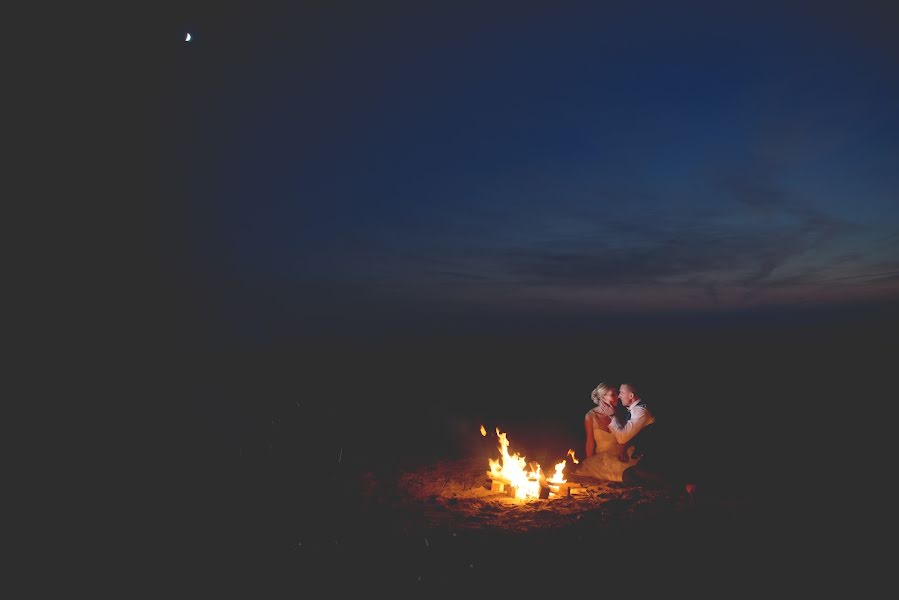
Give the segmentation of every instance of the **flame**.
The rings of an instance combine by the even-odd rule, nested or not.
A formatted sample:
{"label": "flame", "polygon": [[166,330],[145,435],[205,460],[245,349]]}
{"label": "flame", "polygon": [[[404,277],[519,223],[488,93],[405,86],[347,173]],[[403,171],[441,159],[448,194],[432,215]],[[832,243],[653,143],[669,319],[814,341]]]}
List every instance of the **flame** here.
{"label": "flame", "polygon": [[540,494],[540,485],[543,474],[539,464],[532,462],[530,469],[526,471],[525,468],[528,464],[525,458],[516,453],[512,454],[508,452],[509,443],[507,434],[496,428],[501,454],[500,460],[488,459],[491,475],[495,477],[498,476],[510,481],[515,491],[515,498],[519,499],[532,498],[538,498]]}
{"label": "flame", "polygon": [[566,483],[567,480],[564,477],[563,471],[566,464],[565,459],[555,465],[555,471],[552,477],[546,481],[552,484],[559,484]]}
{"label": "flame", "polygon": [[567,455],[571,457],[574,464],[579,464],[579,461],[577,460],[573,449],[569,449]]}
{"label": "flame", "polygon": [[483,424],[480,427],[480,432],[482,436],[486,437],[487,433],[485,428]]}

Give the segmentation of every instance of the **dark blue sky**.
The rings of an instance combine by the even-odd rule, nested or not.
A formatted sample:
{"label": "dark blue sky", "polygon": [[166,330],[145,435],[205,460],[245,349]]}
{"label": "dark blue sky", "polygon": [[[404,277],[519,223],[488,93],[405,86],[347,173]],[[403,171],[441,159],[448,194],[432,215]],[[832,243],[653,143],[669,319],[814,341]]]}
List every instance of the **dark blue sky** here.
{"label": "dark blue sky", "polygon": [[329,8],[260,9],[194,5],[172,13],[158,36],[162,84],[158,115],[160,182],[158,248],[173,301],[191,325],[227,339],[288,340],[312,332],[363,331],[373,325],[414,329],[440,322],[451,327],[601,322],[623,314],[650,318],[842,307],[899,301],[899,43],[892,31],[899,15],[870,3],[760,5],[723,9],[712,3],[584,3],[530,10],[517,6],[415,3],[331,4]]}

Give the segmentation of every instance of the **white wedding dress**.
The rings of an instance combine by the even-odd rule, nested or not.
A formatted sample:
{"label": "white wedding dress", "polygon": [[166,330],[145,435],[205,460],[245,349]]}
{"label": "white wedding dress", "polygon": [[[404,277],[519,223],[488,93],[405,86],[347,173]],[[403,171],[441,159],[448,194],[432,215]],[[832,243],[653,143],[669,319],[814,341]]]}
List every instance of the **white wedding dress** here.
{"label": "white wedding dress", "polygon": [[637,464],[640,460],[631,458],[633,451],[633,446],[628,448],[628,462],[622,462],[618,457],[619,445],[612,434],[598,427],[594,421],[593,429],[595,445],[595,454],[582,460],[575,472],[578,475],[592,477],[609,481],[621,482],[623,478],[623,473],[625,469]]}

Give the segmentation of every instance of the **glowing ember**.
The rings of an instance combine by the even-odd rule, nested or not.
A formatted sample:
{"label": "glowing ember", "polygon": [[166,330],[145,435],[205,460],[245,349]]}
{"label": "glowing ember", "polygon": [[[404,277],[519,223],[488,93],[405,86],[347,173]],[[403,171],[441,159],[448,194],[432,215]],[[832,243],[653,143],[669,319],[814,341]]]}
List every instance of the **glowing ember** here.
{"label": "glowing ember", "polygon": [[573,449],[569,449],[567,455],[571,456],[572,460],[574,464],[579,464],[579,461],[577,460]]}
{"label": "glowing ember", "polygon": [[484,425],[481,425],[480,428],[480,432],[482,436],[486,437],[487,433],[485,428]]}

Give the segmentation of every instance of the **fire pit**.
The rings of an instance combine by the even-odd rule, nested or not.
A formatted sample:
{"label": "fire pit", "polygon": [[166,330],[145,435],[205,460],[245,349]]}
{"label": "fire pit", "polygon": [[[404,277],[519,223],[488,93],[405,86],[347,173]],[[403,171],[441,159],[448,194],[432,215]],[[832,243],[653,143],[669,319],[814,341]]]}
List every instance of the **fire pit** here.
{"label": "fire pit", "polygon": [[[528,472],[539,473],[537,464],[509,451],[508,436],[498,431],[500,457],[490,461],[482,448],[471,447],[469,456],[424,464],[398,473],[376,478],[373,472],[363,498],[373,502],[371,506],[387,510],[402,522],[403,530],[424,532],[500,531],[506,533],[558,529],[576,525],[588,525],[594,528],[626,523],[652,515],[680,511],[681,503],[671,491],[651,489],[576,475],[564,476],[565,461],[560,461],[552,477],[527,476]],[[516,485],[516,481],[505,474],[510,466],[520,468],[525,486]],[[576,463],[573,451],[569,451],[569,458]],[[484,469],[484,459],[488,459],[488,470]],[[486,438],[488,433],[482,428],[481,435]]]}
{"label": "fire pit", "polygon": [[[486,471],[487,478],[484,486],[491,491],[505,493],[509,496],[518,499],[546,499],[562,497],[582,492],[584,488],[575,484],[569,484],[564,476],[564,469],[567,463],[564,459],[555,465],[555,471],[551,478],[546,478],[539,464],[535,461],[529,462],[517,453],[509,454],[509,442],[507,434],[496,428],[501,455],[498,460],[488,459],[490,470]],[[577,462],[572,449],[567,453]],[[482,435],[487,436],[483,424],[480,429]]]}

